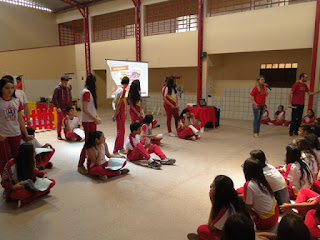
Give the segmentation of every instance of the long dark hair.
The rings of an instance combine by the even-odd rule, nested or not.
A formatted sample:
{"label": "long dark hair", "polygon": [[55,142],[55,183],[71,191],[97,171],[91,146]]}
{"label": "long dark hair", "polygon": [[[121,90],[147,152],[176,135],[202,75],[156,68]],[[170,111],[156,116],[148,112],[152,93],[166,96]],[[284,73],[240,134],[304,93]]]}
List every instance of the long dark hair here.
{"label": "long dark hair", "polygon": [[245,176],[246,181],[250,181],[251,180],[255,182],[258,186],[261,191],[273,197],[274,195],[273,191],[272,190],[263,173],[263,170],[260,161],[256,159],[248,158],[244,163],[243,167],[243,171]]}
{"label": "long dark hair", "polygon": [[92,95],[94,100],[94,104],[96,109],[98,108],[97,106],[97,102],[96,85],[96,77],[92,74],[91,73],[87,76],[85,84],[86,85],[88,90],[90,91]]}
{"label": "long dark hair", "polygon": [[176,86],[174,77],[172,76],[171,75],[168,79],[166,84],[168,88],[168,94],[171,95],[172,93],[172,89],[175,93],[176,95],[177,93]]}
{"label": "long dark hair", "polygon": [[180,119],[184,119],[183,115],[188,112],[190,112],[190,110],[186,108],[184,109],[183,109],[179,117],[179,121]]}
{"label": "long dark hair", "polygon": [[263,151],[261,150],[252,150],[250,153],[250,157],[256,159],[260,161],[262,167],[263,169],[266,165],[266,157]]}
{"label": "long dark hair", "polygon": [[228,177],[224,175],[219,175],[217,176],[216,176],[213,183],[214,183],[215,189],[214,197],[213,212],[213,218],[212,220],[217,217],[222,208],[225,207],[231,209],[231,205],[233,206],[236,212],[241,212],[250,218],[250,216],[246,209],[244,202],[239,198],[237,192],[235,191],[233,181]]}
{"label": "long dark hair", "polygon": [[20,145],[20,146],[18,155],[15,157],[15,161],[17,172],[17,176],[19,181],[22,181],[30,179],[34,181],[36,178],[34,171],[35,167],[34,156],[34,147],[32,143],[24,143]]}
{"label": "long dark hair", "polygon": [[[276,111],[275,115],[277,116],[281,113],[279,111]],[[282,105],[280,105],[278,106],[282,108],[282,111],[284,111],[284,106]]]}
{"label": "long dark hair", "polygon": [[97,144],[96,143],[96,139],[100,139],[100,138],[103,133],[104,132],[99,131],[95,131],[93,132],[89,132],[89,135],[85,143],[86,150],[87,149],[88,149],[96,146]]}
{"label": "long dark hair", "polygon": [[307,134],[303,137],[307,140],[305,141],[308,141],[312,149],[320,150],[319,144],[319,140],[317,136],[313,133],[309,133]]}
{"label": "long dark hair", "polygon": [[304,178],[305,173],[307,174],[307,178],[310,184],[312,183],[312,178],[311,173],[309,168],[305,162],[301,160],[301,152],[297,146],[291,143],[286,146],[286,163],[287,165],[291,163],[298,162],[300,166],[301,177],[300,178],[300,185],[302,185],[301,183]]}
{"label": "long dark hair", "polygon": [[153,119],[153,115],[149,114],[145,116],[142,122],[142,126],[144,124],[148,124],[152,123]]}
{"label": "long dark hair", "polygon": [[[2,90],[7,83],[15,84],[13,83],[14,82],[9,79],[10,78],[3,77],[2,79],[1,77],[0,84],[0,97],[4,96],[3,95]],[[16,98],[15,91],[14,91],[12,95],[12,97]]]}
{"label": "long dark hair", "polygon": [[305,137],[298,137],[294,140],[296,140],[297,146],[300,151],[305,153],[308,157],[312,157],[312,155],[315,159],[316,157],[316,155],[311,146],[309,141],[306,140]]}
{"label": "long dark hair", "polygon": [[229,217],[225,223],[222,231],[220,240],[239,240],[237,239],[246,240],[255,240],[255,235],[254,224],[251,218],[241,213],[235,213]]}
{"label": "long dark hair", "polygon": [[307,240],[311,240],[310,232],[309,231],[307,227],[301,219],[293,214],[286,214],[281,220],[278,227],[277,231],[277,235],[276,239],[279,240],[302,240],[300,239]]}
{"label": "long dark hair", "polygon": [[135,106],[141,99],[140,90],[141,90],[140,86],[140,82],[139,80],[135,80],[131,83],[128,95],[128,104],[133,104]]}

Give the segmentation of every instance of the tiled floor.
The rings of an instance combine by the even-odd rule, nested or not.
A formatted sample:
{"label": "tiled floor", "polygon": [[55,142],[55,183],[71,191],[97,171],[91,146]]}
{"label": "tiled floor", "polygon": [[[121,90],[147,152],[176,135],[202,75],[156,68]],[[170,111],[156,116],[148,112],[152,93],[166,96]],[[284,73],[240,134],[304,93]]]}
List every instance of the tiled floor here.
{"label": "tiled floor", "polygon": [[[177,158],[176,166],[165,166],[159,171],[137,165],[129,162],[127,166],[131,171],[129,175],[102,182],[83,176],[76,171],[78,158],[83,143],[70,143],[56,140],[56,133],[52,131],[37,134],[37,139],[42,143],[50,142],[57,150],[52,160],[55,167],[47,174],[56,180],[56,185],[49,195],[17,210],[15,204],[9,204],[1,199],[0,206],[0,239],[7,239],[14,240],[19,239],[30,240],[40,239],[45,240],[86,239],[121,239],[144,240],[159,239],[174,240],[187,239],[186,235],[191,232],[195,232],[199,225],[207,222],[210,209],[210,203],[208,195],[210,185],[214,177],[219,174],[229,175],[234,181],[236,187],[240,187],[244,182],[241,165],[252,149],[263,149],[270,163],[275,165],[283,163],[286,144],[293,140],[288,135],[288,127],[262,126],[262,139],[252,138],[252,121],[221,120],[221,127],[214,130],[207,129],[201,139],[196,142],[169,137],[163,140],[162,150],[170,157]],[[111,111],[106,109],[99,109],[103,124],[97,128],[104,132],[110,149],[113,147],[116,130],[115,125],[111,120]],[[156,133],[165,132],[165,120],[162,116],[159,120],[161,127],[155,130]],[[127,134],[129,127],[129,119],[126,125]]]}

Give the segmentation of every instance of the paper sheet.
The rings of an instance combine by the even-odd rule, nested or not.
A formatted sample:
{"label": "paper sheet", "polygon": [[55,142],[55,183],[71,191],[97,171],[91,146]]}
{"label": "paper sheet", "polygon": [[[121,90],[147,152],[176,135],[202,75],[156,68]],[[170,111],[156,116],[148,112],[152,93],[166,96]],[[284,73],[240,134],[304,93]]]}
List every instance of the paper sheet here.
{"label": "paper sheet", "polygon": [[37,154],[48,152],[52,152],[52,149],[50,148],[35,148],[36,155]]}
{"label": "paper sheet", "polygon": [[37,178],[34,185],[35,185],[35,186],[39,191],[43,191],[47,190],[50,185],[52,182],[52,181],[46,178],[38,178],[37,176]]}
{"label": "paper sheet", "polygon": [[108,162],[107,170],[108,169],[113,170],[117,170],[121,169],[126,161],[126,159],[122,158],[110,158]]}

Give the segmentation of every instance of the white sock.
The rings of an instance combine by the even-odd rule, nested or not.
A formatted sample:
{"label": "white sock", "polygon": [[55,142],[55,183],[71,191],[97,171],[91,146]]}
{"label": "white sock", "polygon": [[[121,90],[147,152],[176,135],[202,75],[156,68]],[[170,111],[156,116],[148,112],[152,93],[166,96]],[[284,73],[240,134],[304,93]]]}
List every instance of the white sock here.
{"label": "white sock", "polygon": [[150,158],[148,161],[147,159],[148,163],[152,163],[154,160]]}

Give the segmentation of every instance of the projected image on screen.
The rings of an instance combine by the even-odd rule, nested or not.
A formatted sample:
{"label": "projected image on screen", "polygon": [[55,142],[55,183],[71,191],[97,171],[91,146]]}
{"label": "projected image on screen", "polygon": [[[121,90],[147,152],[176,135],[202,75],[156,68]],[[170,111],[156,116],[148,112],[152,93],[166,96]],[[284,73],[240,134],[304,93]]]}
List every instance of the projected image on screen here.
{"label": "projected image on screen", "polygon": [[127,95],[132,81],[136,80],[140,80],[141,92],[141,96],[144,97],[148,96],[148,63],[142,62],[123,61],[113,60],[107,60],[107,80],[106,89],[107,95],[106,93],[107,98],[113,98],[118,87],[121,87],[121,80],[125,75],[130,79],[129,85],[126,90],[127,90]]}

